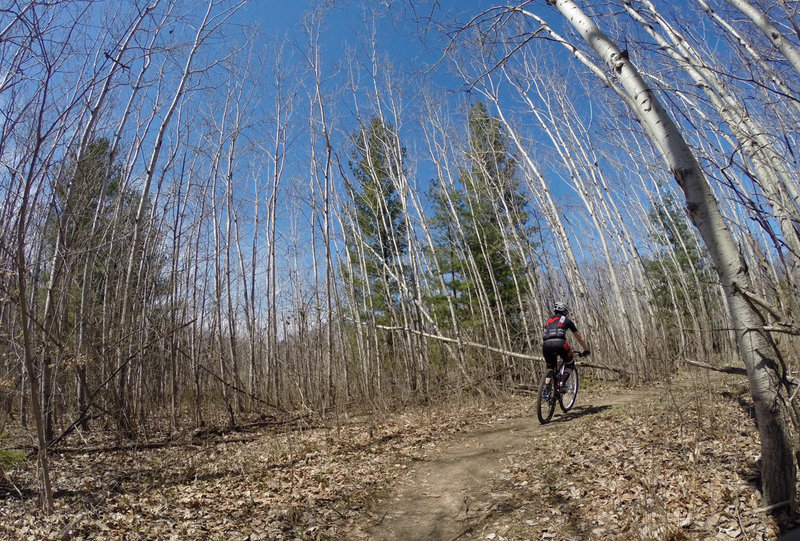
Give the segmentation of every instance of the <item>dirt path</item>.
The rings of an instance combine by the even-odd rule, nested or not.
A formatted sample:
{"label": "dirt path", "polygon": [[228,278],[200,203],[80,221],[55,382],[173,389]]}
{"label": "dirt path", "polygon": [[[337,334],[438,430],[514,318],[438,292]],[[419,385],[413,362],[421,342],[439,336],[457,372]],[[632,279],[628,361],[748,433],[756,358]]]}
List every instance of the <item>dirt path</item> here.
{"label": "dirt path", "polygon": [[549,425],[540,425],[532,409],[530,417],[499,421],[487,429],[462,434],[439,448],[424,460],[417,463],[399,482],[394,492],[382,504],[375,524],[368,531],[370,539],[381,540],[449,541],[461,538],[479,525],[495,511],[514,504],[512,495],[493,492],[494,481],[509,465],[513,454],[525,450],[531,440],[549,431],[566,430],[570,420],[589,415],[594,415],[618,405],[634,401],[645,395],[640,391],[630,391],[622,394],[593,398],[580,398],[574,409],[566,415],[558,411]]}

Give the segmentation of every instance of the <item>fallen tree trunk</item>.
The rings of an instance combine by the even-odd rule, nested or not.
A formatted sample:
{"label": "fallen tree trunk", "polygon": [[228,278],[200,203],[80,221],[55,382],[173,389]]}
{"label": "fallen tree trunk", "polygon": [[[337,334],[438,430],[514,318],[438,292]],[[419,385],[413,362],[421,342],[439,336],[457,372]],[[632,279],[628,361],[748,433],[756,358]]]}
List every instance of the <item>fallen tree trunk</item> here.
{"label": "fallen tree trunk", "polygon": [[737,367],[727,366],[720,367],[697,361],[689,360],[684,360],[684,363],[702,368],[709,370],[730,374],[734,374],[738,375],[747,376],[747,372],[745,368],[741,367]]}
{"label": "fallen tree trunk", "polygon": [[[399,331],[413,333],[420,335],[424,337],[451,343],[455,343],[470,347],[479,348],[522,360],[530,360],[540,362],[545,362],[543,357],[514,352],[484,344],[451,338],[422,331],[403,327],[392,327],[380,325],[376,325],[377,328],[390,331]],[[632,377],[631,373],[623,369],[596,363],[591,363],[584,361],[576,361],[576,366],[607,370],[623,375],[628,378]]]}
{"label": "fallen tree trunk", "polygon": [[[747,376],[747,372],[745,368],[741,367],[725,366],[720,367],[697,361],[689,360],[684,360],[684,363],[709,370],[725,373],[738,375]],[[800,378],[797,378],[789,376],[785,376],[785,380],[790,384],[796,386],[800,386]]]}

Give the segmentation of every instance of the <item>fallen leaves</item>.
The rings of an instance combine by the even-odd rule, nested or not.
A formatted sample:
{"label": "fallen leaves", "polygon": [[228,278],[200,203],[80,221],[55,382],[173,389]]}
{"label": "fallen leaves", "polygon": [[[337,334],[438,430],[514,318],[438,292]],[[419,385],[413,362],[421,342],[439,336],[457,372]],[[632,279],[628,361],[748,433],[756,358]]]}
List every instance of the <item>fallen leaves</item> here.
{"label": "fallen leaves", "polygon": [[[451,409],[440,406],[400,412],[378,423],[372,418],[352,419],[338,427],[257,432],[189,441],[183,445],[53,456],[57,513],[42,518],[35,498],[36,472],[33,460],[12,473],[26,498],[7,490],[0,502],[0,539],[222,539],[230,540],[355,539],[381,513],[380,496],[387,495],[398,480],[413,477],[416,462],[445,448],[450,435],[510,418],[532,418],[532,404],[527,398],[507,397],[500,401]],[[757,432],[747,411],[718,388],[688,388],[656,389],[654,398],[549,425],[541,436],[510,452],[494,470],[494,483],[484,492],[512,505],[494,506],[471,539],[665,540],[734,539],[761,540],[773,538],[779,530],[771,517],[754,511],[760,508]],[[434,486],[425,496],[435,506],[442,496]],[[582,390],[581,402],[591,403],[593,390]]]}
{"label": "fallen leaves", "polygon": [[[516,468],[529,483],[523,487],[519,481],[514,485],[518,498],[526,501],[511,517],[502,517],[500,521],[519,525],[509,539],[544,539],[556,532],[558,540],[572,538],[622,540],[742,539],[759,540],[774,538],[777,527],[773,518],[754,512],[759,506],[757,458],[759,451],[757,432],[747,412],[736,402],[726,399],[720,388],[667,388],[631,409],[623,408],[577,419],[556,428],[553,438],[546,440],[550,449],[540,453],[518,453],[514,459]],[[484,532],[498,528],[495,521],[485,525]],[[553,508],[561,509],[563,516],[555,515]]]}
{"label": "fallen leaves", "polygon": [[395,478],[408,472],[408,465],[454,432],[490,420],[491,414],[467,406],[459,410],[440,409],[448,414],[433,426],[428,420],[430,410],[408,410],[379,424],[368,418],[353,420],[336,427],[260,432],[228,438],[217,433],[179,445],[113,450],[115,446],[90,442],[95,452],[52,456],[53,477],[56,496],[56,511],[51,517],[41,517],[35,496],[36,476],[34,460],[13,471],[17,485],[33,487],[23,499],[5,491],[0,502],[0,539],[127,539],[213,539],[238,540],[320,539],[341,538],[352,524],[363,519],[376,494],[388,490]]}

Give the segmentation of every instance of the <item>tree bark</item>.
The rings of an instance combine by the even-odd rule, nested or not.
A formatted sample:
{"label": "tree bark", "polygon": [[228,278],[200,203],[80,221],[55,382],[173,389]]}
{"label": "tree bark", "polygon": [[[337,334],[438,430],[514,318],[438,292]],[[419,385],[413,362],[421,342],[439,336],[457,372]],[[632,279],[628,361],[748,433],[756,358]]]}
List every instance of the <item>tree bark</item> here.
{"label": "tree bark", "polygon": [[700,166],[678,128],[628,57],[572,0],[553,0],[552,3],[611,69],[625,92],[634,99],[633,113],[644,125],[685,195],[688,213],[701,234],[714,262],[727,298],[743,361],[747,370],[761,438],[763,495],[765,506],[794,500],[796,472],[786,399],[781,392],[780,366],[764,333],[762,316],[742,294],[742,289],[749,289],[750,277],[737,246],[723,220],[716,201]]}

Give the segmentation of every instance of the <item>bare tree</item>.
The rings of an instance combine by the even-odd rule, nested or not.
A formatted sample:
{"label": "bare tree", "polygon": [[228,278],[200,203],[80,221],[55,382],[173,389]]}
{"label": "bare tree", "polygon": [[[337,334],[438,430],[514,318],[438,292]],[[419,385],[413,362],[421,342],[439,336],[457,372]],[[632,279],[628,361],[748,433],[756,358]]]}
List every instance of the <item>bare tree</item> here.
{"label": "bare tree", "polygon": [[[767,16],[764,12],[745,0],[724,0],[739,10],[749,18],[755,25],[770,41],[775,48],[779,50],[782,54],[790,63],[795,71],[800,75],[800,52],[792,43],[775,25]],[[800,200],[795,202],[800,204]]]}
{"label": "bare tree", "polygon": [[693,222],[700,232],[715,264],[728,300],[731,316],[736,328],[742,359],[746,367],[755,404],[762,447],[764,497],[766,505],[788,505],[794,500],[796,475],[786,398],[783,393],[782,370],[764,328],[765,318],[750,295],[751,285],[747,269],[742,263],[741,253],[730,235],[701,167],[675,124],[624,51],[615,44],[570,0],[554,0],[552,4],[575,28],[607,65],[634,104],[633,112],[647,130],[653,144],[657,146],[686,197],[686,205]]}

